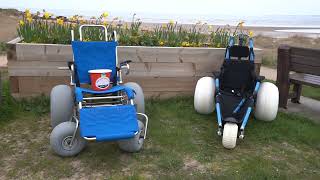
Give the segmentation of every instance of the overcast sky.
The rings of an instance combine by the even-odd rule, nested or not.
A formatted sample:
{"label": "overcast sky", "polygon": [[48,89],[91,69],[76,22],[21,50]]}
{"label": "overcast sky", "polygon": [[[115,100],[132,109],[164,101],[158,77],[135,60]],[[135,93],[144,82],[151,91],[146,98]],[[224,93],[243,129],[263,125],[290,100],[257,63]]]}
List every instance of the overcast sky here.
{"label": "overcast sky", "polygon": [[27,8],[38,9],[58,9],[69,10],[75,13],[82,11],[98,11],[99,13],[103,11],[128,13],[139,12],[143,13],[180,14],[215,14],[238,15],[244,16],[249,15],[320,15],[320,0],[159,0],[155,1],[149,0],[0,0],[0,8],[16,8],[23,9]]}

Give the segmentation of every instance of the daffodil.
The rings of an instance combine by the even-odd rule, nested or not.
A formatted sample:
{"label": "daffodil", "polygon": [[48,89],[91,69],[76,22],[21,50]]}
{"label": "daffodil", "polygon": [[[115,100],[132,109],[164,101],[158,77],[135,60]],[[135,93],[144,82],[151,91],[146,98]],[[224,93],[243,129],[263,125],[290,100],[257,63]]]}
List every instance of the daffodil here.
{"label": "daffodil", "polygon": [[26,13],[28,12],[25,13],[26,18],[32,18],[32,14],[30,12]]}
{"label": "daffodil", "polygon": [[102,15],[102,17],[106,18],[107,16],[108,18],[109,14],[108,12],[104,12]]}
{"label": "daffodil", "polygon": [[214,28],[213,27],[212,25],[209,25],[208,28],[210,31]]}
{"label": "daffodil", "polygon": [[29,14],[30,12],[29,8],[28,10],[27,8],[25,11],[26,14]]}
{"label": "daffodil", "polygon": [[105,26],[109,25],[108,24],[107,20],[106,22],[105,20],[102,24]]}
{"label": "daffodil", "polygon": [[167,28],[167,25],[166,24],[162,24],[162,28]]}
{"label": "daffodil", "polygon": [[169,23],[171,25],[173,25],[175,22],[172,20],[170,20]]}
{"label": "daffodil", "polygon": [[59,18],[58,20],[57,18],[57,24],[62,25],[63,25],[64,21],[64,20]]}
{"label": "daffodil", "polygon": [[32,18],[31,17],[27,17],[27,20],[30,24],[32,22]]}
{"label": "daffodil", "polygon": [[19,22],[20,26],[23,26],[25,24],[24,21],[20,20]]}
{"label": "daffodil", "polygon": [[241,20],[238,24],[239,27],[242,28],[244,23],[245,22]]}
{"label": "daffodil", "polygon": [[249,37],[253,37],[254,35],[253,31],[249,31]]}
{"label": "daffodil", "polygon": [[162,42],[161,40],[159,43],[160,46],[163,46],[164,44],[163,40]]}
{"label": "daffodil", "polygon": [[50,17],[50,13],[46,12],[45,12],[43,16],[45,19],[51,18]]}

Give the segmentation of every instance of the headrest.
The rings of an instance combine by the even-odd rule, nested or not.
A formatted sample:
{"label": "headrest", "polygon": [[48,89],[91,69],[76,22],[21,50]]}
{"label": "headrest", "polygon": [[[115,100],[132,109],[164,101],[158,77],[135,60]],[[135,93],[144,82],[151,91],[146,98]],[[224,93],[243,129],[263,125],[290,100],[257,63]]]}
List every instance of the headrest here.
{"label": "headrest", "polygon": [[230,57],[239,57],[237,58],[248,57],[249,55],[249,50],[248,46],[244,46],[234,45],[230,47],[229,48]]}

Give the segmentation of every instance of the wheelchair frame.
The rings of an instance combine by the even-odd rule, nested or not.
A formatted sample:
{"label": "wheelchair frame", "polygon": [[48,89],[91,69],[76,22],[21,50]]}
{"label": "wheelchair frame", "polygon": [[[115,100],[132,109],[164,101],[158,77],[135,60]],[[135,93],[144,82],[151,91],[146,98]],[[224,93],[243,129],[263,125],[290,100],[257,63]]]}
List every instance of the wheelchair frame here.
{"label": "wheelchair frame", "polygon": [[[77,103],[74,109],[73,115],[70,121],[74,120],[76,123],[76,128],[71,139],[70,146],[72,146],[75,137],[78,130],[80,121],[79,118],[79,110],[85,107],[92,107],[111,106],[124,105],[125,103],[129,104],[134,105],[133,98],[128,102],[124,93],[122,92],[115,92],[118,94],[114,95],[101,97],[102,96],[90,97],[84,97],[82,101]],[[70,84],[74,90],[77,86],[81,85],[77,83],[76,74],[76,70],[74,64],[74,59],[73,57],[72,62],[68,62],[68,67],[58,67],[58,69],[63,70],[69,70],[70,74]],[[116,78],[115,82],[117,86],[118,85],[123,83],[122,78],[122,70],[126,69],[126,75],[129,74],[130,66],[129,67],[130,60],[129,60],[122,63],[120,63],[120,67],[116,67]],[[105,41],[108,41],[108,34],[106,26],[102,25],[81,25],[79,28],[80,41],[82,41],[83,37],[82,29],[85,27],[99,27],[104,29],[105,35]],[[149,120],[147,115],[143,113],[138,113],[137,111],[137,115],[144,118],[144,123],[145,127],[144,128],[143,139],[146,139],[147,132],[148,126],[148,122]],[[93,103],[89,106],[87,101],[95,101],[98,100],[112,100],[108,102]],[[89,141],[95,141],[97,137],[82,137]],[[113,34],[114,41],[117,41],[117,35],[115,30]],[[117,48],[116,46],[116,66],[118,65]],[[74,32],[75,31],[71,30],[72,41],[74,41]],[[138,131],[133,135],[136,135],[140,132]],[[107,93],[102,95],[108,95]]]}
{"label": "wheelchair frame", "polygon": [[[256,96],[259,90],[261,82],[261,78],[256,78],[255,81],[256,83],[252,94],[247,98],[242,98],[242,99],[235,109],[233,110],[233,114],[237,113],[245,103],[245,101],[250,100],[249,105],[242,119],[242,122],[240,128],[239,137],[240,139],[244,139],[244,130],[248,121],[253,108],[255,103]],[[220,102],[220,95],[221,97],[220,87],[219,76],[215,76],[214,80],[215,82],[215,90],[216,88],[215,97],[215,104],[217,115],[218,129],[217,133],[220,137],[223,133],[223,119],[221,111]],[[230,37],[229,43],[226,49],[225,57],[225,61],[232,61],[230,55],[230,47],[234,46],[234,41],[235,43],[234,37]],[[254,63],[255,55],[254,56],[253,45],[253,39],[249,37],[249,59],[250,63]],[[239,45],[242,46],[243,42],[243,40],[241,36],[239,39]]]}

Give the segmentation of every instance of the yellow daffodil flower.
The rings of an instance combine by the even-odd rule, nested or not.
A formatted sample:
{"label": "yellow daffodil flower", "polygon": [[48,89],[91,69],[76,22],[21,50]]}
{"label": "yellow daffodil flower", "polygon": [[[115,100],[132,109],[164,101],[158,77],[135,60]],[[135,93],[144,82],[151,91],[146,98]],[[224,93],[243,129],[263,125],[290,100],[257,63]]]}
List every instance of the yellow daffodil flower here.
{"label": "yellow daffodil flower", "polygon": [[59,18],[58,20],[57,18],[57,24],[62,25],[63,25],[64,21],[64,20]]}
{"label": "yellow daffodil flower", "polygon": [[166,24],[162,24],[162,28],[167,28],[167,25]]}
{"label": "yellow daffodil flower", "polygon": [[172,20],[170,20],[169,23],[171,25],[175,24],[176,23]]}
{"label": "yellow daffodil flower", "polygon": [[20,20],[19,22],[20,26],[23,26],[25,24],[24,21]]}
{"label": "yellow daffodil flower", "polygon": [[30,24],[32,22],[32,18],[31,17],[27,17],[27,20]]}
{"label": "yellow daffodil flower", "polygon": [[50,13],[46,12],[45,12],[43,16],[45,19],[51,18],[50,17]]}
{"label": "yellow daffodil flower", "polygon": [[254,35],[253,31],[249,31],[249,37],[253,37]]}
{"label": "yellow daffodil flower", "polygon": [[30,12],[29,8],[28,10],[27,8],[25,11],[26,14],[29,14]]}
{"label": "yellow daffodil flower", "polygon": [[29,13],[25,13],[26,18],[31,18],[32,16],[32,14],[28,12]]}
{"label": "yellow daffodil flower", "polygon": [[190,45],[190,43],[188,41],[185,45],[185,47],[189,47]]}
{"label": "yellow daffodil flower", "polygon": [[102,15],[102,17],[106,18],[107,16],[108,18],[109,14],[108,12],[104,12]]}
{"label": "yellow daffodil flower", "polygon": [[238,24],[240,28],[242,28],[244,23],[245,22],[241,20]]}
{"label": "yellow daffodil flower", "polygon": [[102,24],[105,26],[109,25],[108,24],[107,20],[106,22],[105,20]]}
{"label": "yellow daffodil flower", "polygon": [[163,46],[164,44],[163,40],[162,42],[161,40],[159,43],[160,46]]}

